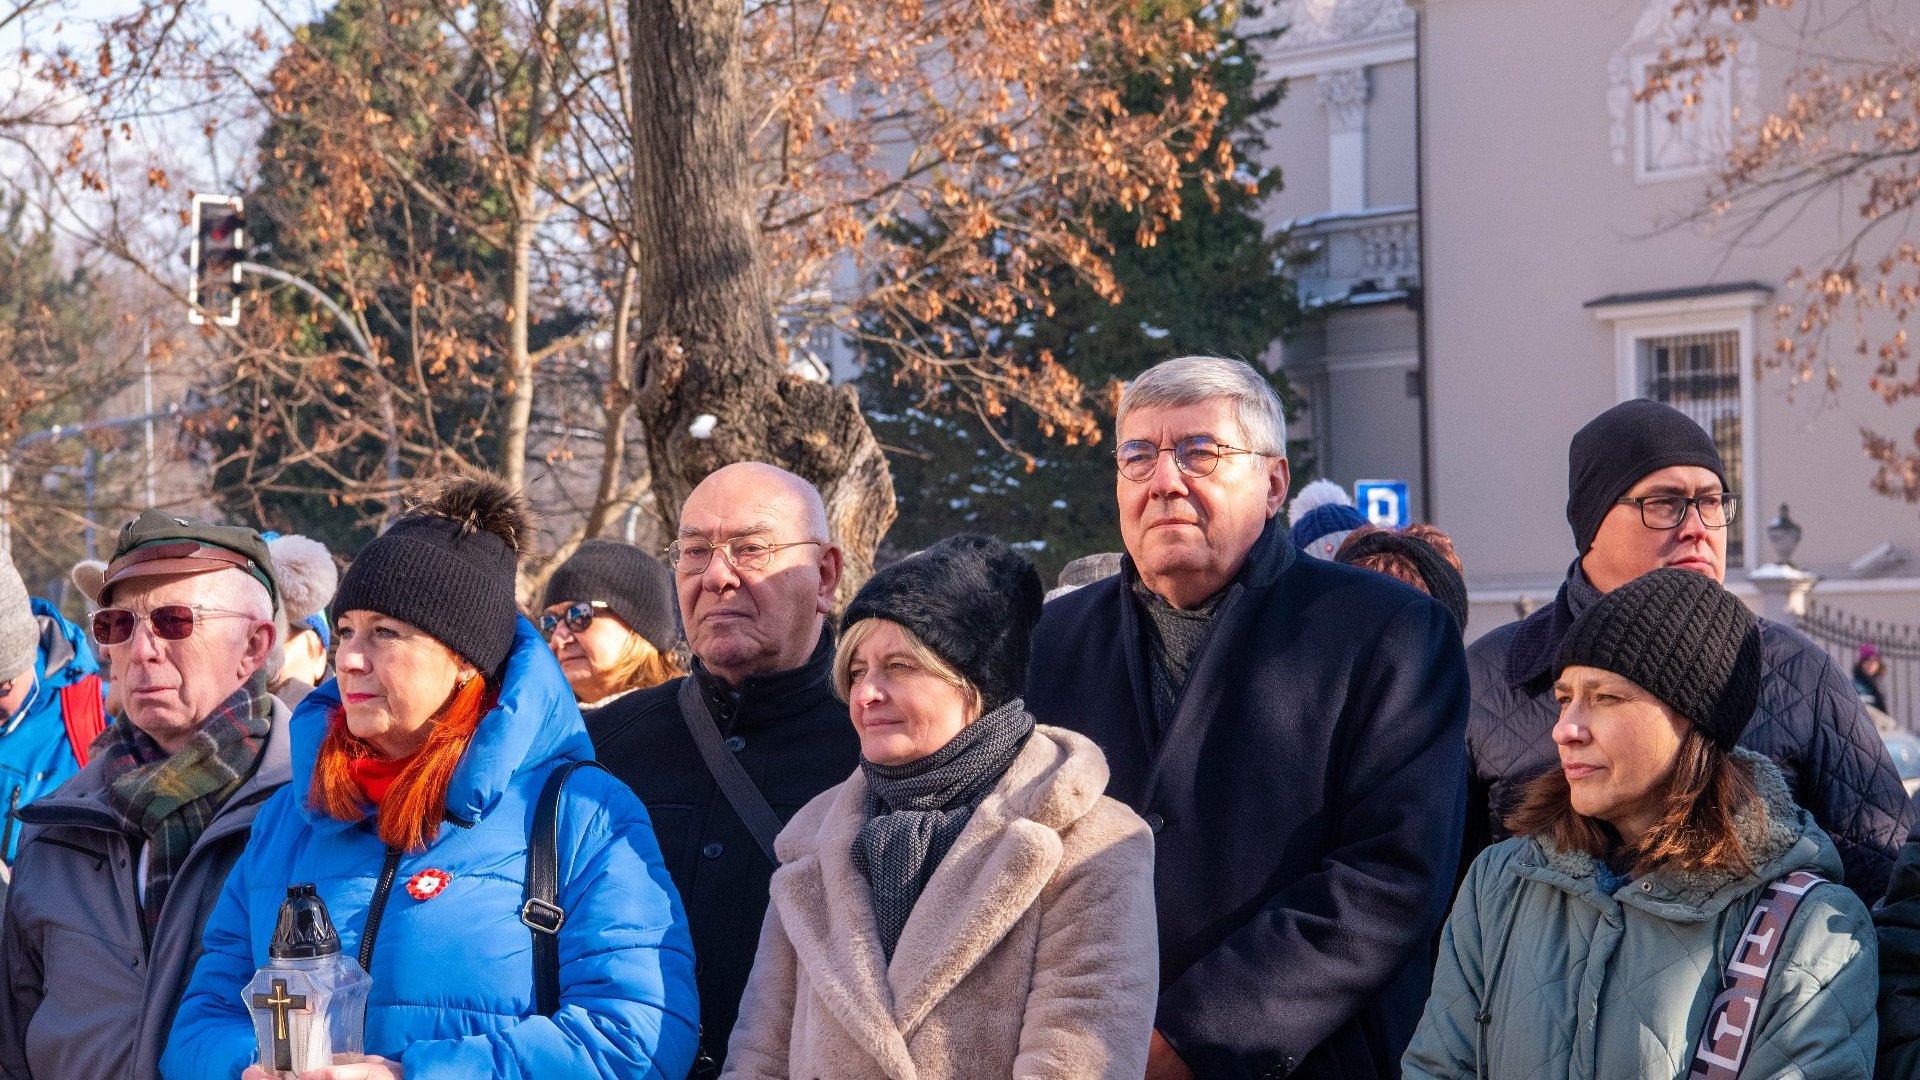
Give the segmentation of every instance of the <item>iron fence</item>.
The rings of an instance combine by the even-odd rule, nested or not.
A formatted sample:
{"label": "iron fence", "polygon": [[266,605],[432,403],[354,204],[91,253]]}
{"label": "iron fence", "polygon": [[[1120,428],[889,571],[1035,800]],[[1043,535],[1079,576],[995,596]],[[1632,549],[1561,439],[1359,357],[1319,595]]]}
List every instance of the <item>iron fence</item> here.
{"label": "iron fence", "polygon": [[1849,675],[1859,658],[1859,647],[1866,642],[1877,647],[1884,667],[1876,681],[1890,713],[1905,730],[1920,732],[1920,629],[1912,625],[1870,621],[1827,605],[1810,603],[1806,614],[1798,620],[1798,628],[1830,653]]}

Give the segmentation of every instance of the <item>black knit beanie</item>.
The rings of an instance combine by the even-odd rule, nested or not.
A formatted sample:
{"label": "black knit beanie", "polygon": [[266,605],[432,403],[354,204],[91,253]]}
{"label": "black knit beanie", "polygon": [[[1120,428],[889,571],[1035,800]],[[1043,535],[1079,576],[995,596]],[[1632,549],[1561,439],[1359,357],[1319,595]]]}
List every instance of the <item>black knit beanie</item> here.
{"label": "black knit beanie", "polygon": [[407,622],[441,642],[489,677],[497,679],[511,651],[518,617],[515,579],[520,549],[533,531],[523,498],[491,476],[460,476],[433,486],[425,497],[362,549],[343,575],[329,610],[336,626],[341,615],[354,610],[371,611]]}
{"label": "black knit beanie", "polygon": [[680,636],[674,578],[669,568],[634,545],[597,539],[585,541],[550,577],[541,605],[543,609],[561,603],[600,601],[628,627],[662,652],[671,648]]}
{"label": "black knit beanie", "polygon": [[1400,556],[1412,563],[1423,583],[1425,591],[1447,609],[1463,632],[1468,616],[1468,592],[1462,576],[1433,545],[1417,537],[1393,530],[1379,529],[1351,536],[1339,549],[1336,559],[1343,564],[1354,565],[1364,558],[1375,555]]}
{"label": "black knit beanie", "polygon": [[1554,674],[1570,666],[1594,667],[1627,677],[1703,730],[1723,750],[1733,749],[1757,708],[1762,678],[1761,647],[1756,620],[1743,603],[1707,576],[1683,569],[1660,568],[1635,579],[1606,594],[1574,621],[1559,651]]}
{"label": "black knit beanie", "polygon": [[1574,434],[1569,451],[1569,491],[1567,513],[1578,553],[1584,555],[1590,547],[1605,516],[1637,482],[1660,469],[1678,465],[1694,465],[1710,470],[1726,485],[1726,470],[1712,436],[1697,422],[1669,405],[1646,399],[1634,399],[1609,408]]}
{"label": "black knit beanie", "polygon": [[965,533],[940,542],[873,575],[855,596],[841,620],[842,633],[862,620],[878,617],[904,626],[964,676],[980,692],[985,713],[1023,695],[1032,629],[1040,617],[1044,592],[1038,574],[1028,560],[996,538]]}

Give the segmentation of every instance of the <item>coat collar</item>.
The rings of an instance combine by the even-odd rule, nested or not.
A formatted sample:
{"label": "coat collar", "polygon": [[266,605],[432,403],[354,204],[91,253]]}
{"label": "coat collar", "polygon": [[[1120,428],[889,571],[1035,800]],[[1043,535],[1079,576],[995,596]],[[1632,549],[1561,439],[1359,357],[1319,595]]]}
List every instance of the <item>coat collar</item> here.
{"label": "coat collar", "polygon": [[[1154,716],[1146,639],[1141,624],[1145,616],[1143,602],[1133,591],[1140,578],[1130,553],[1124,557],[1115,592],[1119,610],[1120,641],[1132,690],[1137,730],[1155,765],[1146,789],[1149,797],[1155,787],[1162,757],[1157,748],[1178,741],[1182,729],[1191,725],[1195,717],[1211,714],[1210,706],[1192,693],[1183,693],[1173,718],[1162,732]],[[1224,654],[1216,642],[1232,639],[1237,629],[1242,597],[1249,591],[1274,586],[1302,557],[1276,516],[1269,519],[1234,579],[1223,589],[1213,610],[1213,625],[1207,645],[1195,656],[1187,687],[1215,685],[1209,674],[1210,665],[1220,663]]]}
{"label": "coat collar", "polygon": [[[117,816],[108,810],[105,802],[107,781],[105,759],[96,757],[58,790],[19,809],[16,814],[23,823],[42,825],[77,825],[120,831]],[[254,771],[222,805],[200,840],[223,833],[222,823],[232,812],[259,802],[290,779],[290,714],[285,704],[277,699],[271,699],[271,730]]]}
{"label": "coat collar", "polygon": [[[451,819],[470,825],[478,822],[501,801],[516,774],[561,761],[592,758],[592,750],[577,703],[553,654],[526,617],[517,617],[513,646],[504,670],[497,703],[478,725],[449,782],[445,810]],[[313,772],[330,715],[341,706],[337,682],[330,680],[307,696],[292,717],[292,781],[302,793],[311,790]],[[316,810],[304,797],[299,801],[304,815],[317,829],[332,830],[350,827]]]}
{"label": "coat collar", "polygon": [[[1261,588],[1274,584],[1299,556],[1299,551],[1290,540],[1288,530],[1278,524],[1278,514],[1268,518],[1262,532],[1255,541],[1239,571],[1222,592],[1230,594],[1238,587]],[[1133,585],[1140,580],[1138,570],[1129,552],[1121,560],[1122,597],[1131,604]]]}
{"label": "coat collar", "polygon": [[691,676],[704,694],[716,721],[724,732],[739,724],[755,724],[774,721],[809,712],[834,699],[832,669],[835,652],[833,631],[829,622],[824,619],[821,632],[811,655],[801,666],[790,670],[748,677],[742,681],[736,698],[720,685],[697,658],[693,659]]}
{"label": "coat collar", "polygon": [[852,862],[851,847],[865,818],[866,783],[859,772],[800,811],[775,844],[783,864],[772,879],[771,898],[813,990],[889,1076],[915,1080],[916,1072],[906,1043],[942,1000],[992,951],[1032,905],[1058,869],[1064,851],[1060,832],[1094,808],[1109,779],[1105,761],[1090,740],[1062,729],[1039,726],[1001,780],[977,808],[928,883],[906,925],[889,966],[880,947],[867,883]]}
{"label": "coat collar", "polygon": [[1749,769],[1765,813],[1744,815],[1735,823],[1754,869],[1745,876],[1723,871],[1657,870],[1609,895],[1599,888],[1599,863],[1586,852],[1557,850],[1538,837],[1527,841],[1527,850],[1514,862],[1516,874],[1552,885],[1605,910],[1617,904],[1638,907],[1659,918],[1680,924],[1710,919],[1753,890],[1798,870],[1809,870],[1836,881],[1841,871],[1837,852],[1832,843],[1795,802],[1778,767],[1764,757],[1741,747],[1732,751],[1734,760]]}

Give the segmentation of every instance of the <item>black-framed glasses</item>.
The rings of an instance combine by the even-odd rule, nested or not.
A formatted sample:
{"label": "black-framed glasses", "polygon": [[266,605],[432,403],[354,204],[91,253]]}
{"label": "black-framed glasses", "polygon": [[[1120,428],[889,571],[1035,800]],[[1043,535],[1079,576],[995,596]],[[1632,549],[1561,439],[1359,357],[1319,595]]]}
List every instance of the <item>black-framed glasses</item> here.
{"label": "black-framed glasses", "polygon": [[138,624],[145,621],[158,639],[172,641],[186,640],[192,635],[199,620],[205,618],[234,617],[256,618],[252,613],[184,604],[159,605],[146,613],[122,608],[105,608],[94,612],[91,627],[94,639],[103,646],[119,645],[131,639]]}
{"label": "black-framed glasses", "polygon": [[543,637],[549,639],[558,627],[564,623],[571,634],[577,636],[587,631],[596,617],[609,607],[603,600],[574,603],[559,614],[547,613],[540,615],[537,625]]}
{"label": "black-framed glasses", "polygon": [[1180,472],[1191,477],[1203,477],[1211,474],[1225,456],[1245,454],[1267,456],[1265,452],[1230,446],[1202,433],[1181,438],[1173,447],[1163,447],[1147,440],[1132,440],[1122,443],[1114,454],[1121,475],[1131,481],[1144,482],[1153,475],[1160,453],[1171,453]]}
{"label": "black-framed glasses", "polygon": [[743,536],[732,538],[718,545],[702,538],[691,538],[675,541],[666,548],[667,561],[678,574],[697,575],[708,569],[715,551],[720,551],[729,565],[736,571],[755,571],[766,568],[774,553],[790,547],[808,545],[825,546],[823,541],[805,540],[787,543],[770,543],[760,537]]}
{"label": "black-framed glasses", "polygon": [[1690,508],[1697,508],[1702,524],[1709,528],[1726,528],[1734,521],[1739,497],[1731,493],[1719,492],[1690,497],[1675,495],[1659,495],[1623,498],[1617,501],[1622,505],[1631,505],[1637,507],[1644,527],[1655,530],[1668,530],[1678,528],[1685,520]]}

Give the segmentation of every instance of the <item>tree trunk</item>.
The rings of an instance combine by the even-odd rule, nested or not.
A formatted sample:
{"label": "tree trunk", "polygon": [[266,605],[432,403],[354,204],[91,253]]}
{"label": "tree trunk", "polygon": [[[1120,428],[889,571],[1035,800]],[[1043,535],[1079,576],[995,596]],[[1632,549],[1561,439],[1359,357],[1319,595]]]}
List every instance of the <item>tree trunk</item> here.
{"label": "tree trunk", "polygon": [[[741,58],[743,0],[630,0],[633,52],[635,241],[638,258],[638,414],[645,428],[657,503],[669,536],[677,529],[678,510],[691,489],[715,468],[739,460],[759,460],[785,467],[814,483],[825,497],[833,538],[848,555],[841,603],[872,573],[874,553],[897,511],[889,471],[850,386],[832,387],[787,375],[759,252],[746,140],[747,112]],[[710,435],[696,437],[697,420],[713,416]]]}

